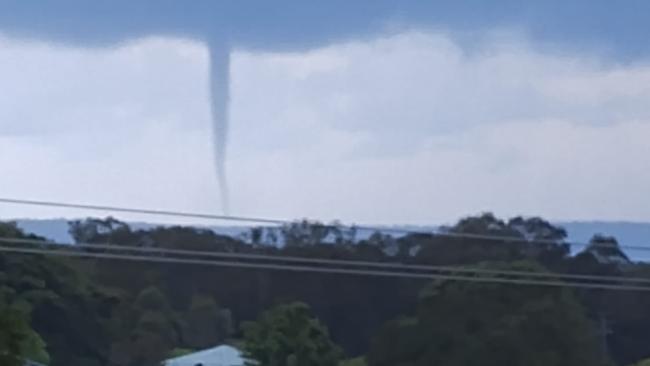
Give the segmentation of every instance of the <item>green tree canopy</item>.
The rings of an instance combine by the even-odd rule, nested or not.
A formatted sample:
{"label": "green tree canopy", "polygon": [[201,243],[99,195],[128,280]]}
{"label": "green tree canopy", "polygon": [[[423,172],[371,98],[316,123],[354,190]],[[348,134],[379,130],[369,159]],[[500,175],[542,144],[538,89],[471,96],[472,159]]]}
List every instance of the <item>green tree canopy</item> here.
{"label": "green tree canopy", "polygon": [[650,359],[646,359],[630,366],[650,366]]}
{"label": "green tree canopy", "polygon": [[[368,359],[370,366],[383,366],[476,365],[495,366],[512,365],[545,366],[602,365],[602,354],[599,349],[595,331],[577,300],[569,290],[563,288],[522,286],[461,282],[437,282],[421,291],[418,314],[411,318],[402,318],[387,324],[374,341]],[[519,263],[507,266],[493,266],[500,269],[539,270],[536,266]]]}
{"label": "green tree canopy", "polygon": [[358,357],[356,358],[344,360],[339,363],[339,366],[368,366],[364,357]]}
{"label": "green tree canopy", "polygon": [[49,356],[47,352],[45,343],[42,339],[29,325],[28,317],[21,311],[4,304],[0,306],[0,365],[7,366],[22,366],[25,359],[29,359],[44,363],[49,363]]}
{"label": "green tree canopy", "polygon": [[311,316],[309,307],[302,303],[293,303],[286,305],[281,305],[263,313],[256,322],[248,322],[243,325],[244,335],[244,349],[247,357],[258,362],[260,366],[337,366],[342,356],[342,350],[330,340],[327,328]]}
{"label": "green tree canopy", "polygon": [[213,298],[205,295],[195,294],[192,299],[189,309],[184,315],[183,334],[184,343],[194,349],[202,349],[212,347],[227,340],[232,333],[233,329],[233,322],[230,310],[220,308]]}

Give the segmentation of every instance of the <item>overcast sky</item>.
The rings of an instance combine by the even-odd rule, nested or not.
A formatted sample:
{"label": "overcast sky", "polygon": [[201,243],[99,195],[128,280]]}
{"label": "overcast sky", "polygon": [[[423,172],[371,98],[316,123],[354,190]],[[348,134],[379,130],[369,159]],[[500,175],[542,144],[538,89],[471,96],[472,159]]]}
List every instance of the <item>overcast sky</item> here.
{"label": "overcast sky", "polygon": [[[230,184],[231,214],[279,218],[315,218],[377,224],[445,224],[465,215],[491,210],[501,216],[540,215],[550,219],[650,221],[650,63],[643,57],[621,60],[596,52],[535,41],[517,29],[492,28],[470,44],[450,32],[410,29],[293,52],[234,50],[231,63],[231,119],[227,166]],[[110,47],[87,48],[0,36],[0,196],[214,213],[221,213],[213,156],[208,81],[209,64],[207,47],[200,41],[168,37],[145,37]],[[37,217],[80,216],[78,212],[0,205],[0,217]]]}

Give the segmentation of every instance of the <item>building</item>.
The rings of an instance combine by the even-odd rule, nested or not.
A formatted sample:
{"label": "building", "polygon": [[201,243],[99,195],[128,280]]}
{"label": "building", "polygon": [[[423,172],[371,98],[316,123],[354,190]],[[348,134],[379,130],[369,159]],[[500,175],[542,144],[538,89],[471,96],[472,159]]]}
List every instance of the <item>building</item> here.
{"label": "building", "polygon": [[213,348],[204,350],[178,357],[166,360],[163,363],[164,366],[245,366],[246,362],[241,352],[237,348],[226,345],[221,345]]}

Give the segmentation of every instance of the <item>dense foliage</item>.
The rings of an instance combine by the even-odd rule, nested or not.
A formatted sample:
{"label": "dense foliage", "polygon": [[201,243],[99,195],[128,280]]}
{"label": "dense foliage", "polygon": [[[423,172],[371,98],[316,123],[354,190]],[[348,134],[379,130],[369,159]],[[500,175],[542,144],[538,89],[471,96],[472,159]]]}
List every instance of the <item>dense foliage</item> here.
{"label": "dense foliage", "polygon": [[[0,257],[0,357],[36,358],[53,366],[152,366],[171,356],[228,342],[239,346],[264,364],[303,363],[304,354],[326,355],[318,365],[331,365],[346,357],[345,365],[396,366],[481,364],[510,365],[602,365],[611,360],[616,365],[630,365],[650,356],[650,292],[618,291],[472,283],[336,274],[305,273],[228,267],[83,258],[70,259],[1,252]],[[115,219],[89,219],[70,223],[70,231],[77,242],[97,246],[110,244],[118,248],[159,248],[434,265],[504,268],[563,273],[645,277],[650,279],[650,266],[631,262],[612,237],[595,236],[592,245],[577,253],[571,253],[564,230],[538,218],[515,218],[505,221],[488,214],[461,219],[456,225],[444,229],[449,235],[414,234],[394,237],[381,232],[363,236],[356,230],[303,222],[279,228],[255,228],[242,238],[217,235],[212,230],[183,227],[162,227],[138,231]],[[19,231],[14,224],[0,222],[0,237],[39,239]],[[504,240],[489,240],[455,234],[495,235]],[[21,317],[3,315],[5,311],[20,311]]]}
{"label": "dense foliage", "polygon": [[30,326],[25,314],[19,310],[3,303],[0,307],[0,364],[6,366],[22,366],[24,359],[30,359],[45,363],[49,362],[49,356],[46,351],[44,342]]}
{"label": "dense foliage", "polygon": [[244,323],[244,349],[248,358],[257,361],[251,365],[259,364],[261,366],[337,366],[342,356],[342,350],[330,340],[327,329],[316,319],[312,318],[309,307],[302,303],[294,303],[285,305],[281,305],[263,313],[257,321]]}
{"label": "dense foliage", "polygon": [[[597,340],[595,327],[590,323],[576,297],[568,289],[555,287],[516,287],[500,284],[481,284],[469,282],[436,282],[421,291],[417,314],[411,318],[401,318],[387,324],[375,339],[369,354],[369,366],[487,365],[523,365],[538,366],[605,365]],[[510,265],[491,266],[489,268],[539,271],[540,269],[524,263],[514,263]]]}

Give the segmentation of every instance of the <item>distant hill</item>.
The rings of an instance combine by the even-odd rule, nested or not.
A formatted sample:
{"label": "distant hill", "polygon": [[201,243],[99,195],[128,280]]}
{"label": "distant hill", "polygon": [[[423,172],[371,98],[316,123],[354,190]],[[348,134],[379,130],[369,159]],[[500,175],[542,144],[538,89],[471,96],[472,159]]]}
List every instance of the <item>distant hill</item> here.
{"label": "distant hill", "polygon": [[[634,246],[641,247],[646,246],[650,248],[650,223],[632,222],[587,221],[577,221],[575,222],[561,222],[557,224],[565,228],[569,235],[570,241],[583,242],[588,242],[594,234],[601,234],[615,237],[621,246]],[[650,251],[636,250],[624,250],[632,260],[650,260]],[[573,247],[574,251],[578,251],[582,249]]]}
{"label": "distant hill", "polygon": [[[56,242],[63,243],[73,243],[74,241],[68,231],[68,219],[18,219],[14,220],[21,229],[29,233],[35,234]],[[214,233],[231,236],[239,236],[249,230],[249,227],[243,226],[213,226],[209,228],[216,232]],[[168,225],[138,222],[128,222],[129,226],[133,229],[137,229],[144,230],[154,228],[158,226],[170,226]]]}
{"label": "distant hill", "polygon": [[[650,246],[650,223],[622,222],[594,221],[575,221],[571,222],[556,222],[555,224],[563,227],[567,230],[570,241],[587,243],[594,234],[602,234],[616,237],[621,245],[636,246]],[[16,221],[19,227],[28,232],[36,234],[58,242],[67,243],[72,243],[73,241],[68,232],[67,219],[20,219]],[[250,227],[244,226],[210,226],[209,228],[222,235],[239,236],[248,231]],[[650,259],[650,252],[627,250],[629,257],[639,260],[645,260]],[[400,226],[391,226],[386,228],[430,231],[436,227]],[[130,222],[131,227],[135,229],[148,229],[159,225],[150,223]],[[370,233],[358,232],[358,238],[366,238]],[[580,247],[573,247],[574,251],[580,251]]]}
{"label": "distant hill", "polygon": [[46,219],[42,220],[32,219],[18,219],[20,220],[15,220],[19,228],[26,232],[38,235],[46,238],[50,240],[62,243],[70,243],[73,241],[68,232],[68,227],[67,220],[63,219]]}
{"label": "distant hill", "polygon": [[571,241],[586,242],[595,234],[601,234],[616,237],[620,244],[625,245],[642,246],[646,245],[650,246],[650,223],[624,222],[594,221],[577,221],[573,222],[563,222],[555,223],[567,229]]}

